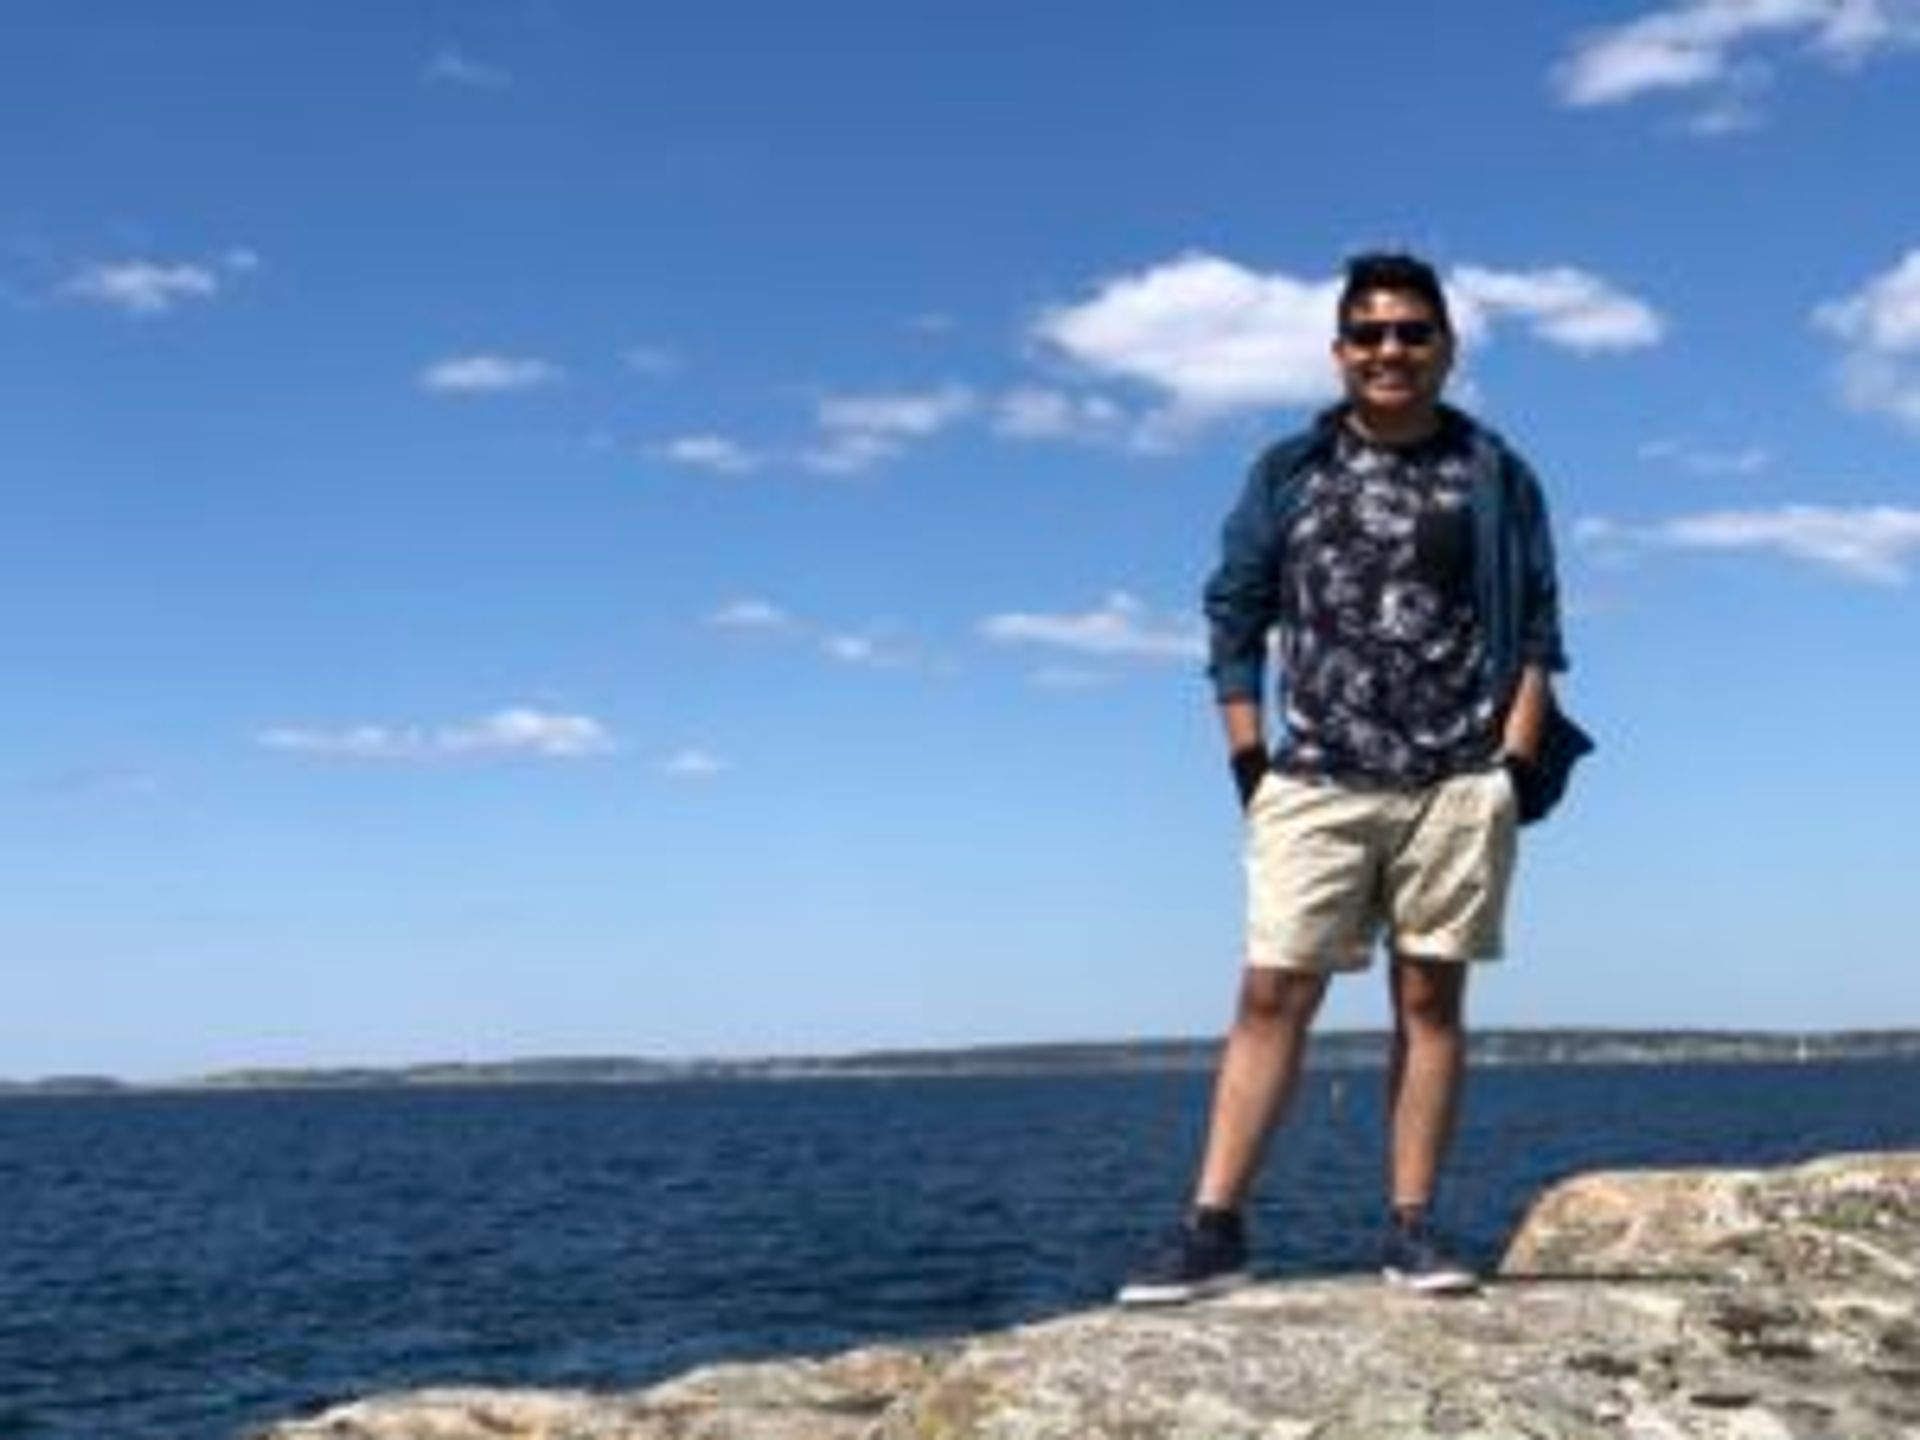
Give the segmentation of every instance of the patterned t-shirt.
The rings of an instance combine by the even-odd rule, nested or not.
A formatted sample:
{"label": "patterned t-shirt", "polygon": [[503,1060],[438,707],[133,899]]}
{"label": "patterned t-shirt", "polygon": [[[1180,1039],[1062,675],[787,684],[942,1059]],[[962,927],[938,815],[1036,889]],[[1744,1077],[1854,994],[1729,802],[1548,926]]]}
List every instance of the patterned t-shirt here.
{"label": "patterned t-shirt", "polygon": [[1463,436],[1445,431],[1427,443],[1400,451],[1376,446],[1343,431],[1328,460],[1306,478],[1301,506],[1285,541],[1280,647],[1286,728],[1278,763],[1291,772],[1416,787],[1487,764],[1497,752],[1496,717],[1472,587],[1471,455]]}

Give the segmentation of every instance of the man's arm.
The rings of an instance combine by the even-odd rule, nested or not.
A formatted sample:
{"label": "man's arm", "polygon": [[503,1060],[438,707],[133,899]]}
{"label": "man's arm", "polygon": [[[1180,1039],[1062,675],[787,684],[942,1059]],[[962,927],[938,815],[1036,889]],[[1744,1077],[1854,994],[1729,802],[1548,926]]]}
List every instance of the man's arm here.
{"label": "man's arm", "polygon": [[1560,629],[1557,576],[1546,502],[1538,482],[1524,461],[1513,455],[1510,473],[1515,478],[1514,505],[1520,526],[1521,610],[1517,636],[1520,669],[1502,724],[1501,757],[1512,782],[1521,824],[1537,821],[1550,810],[1564,781],[1564,772],[1556,776],[1543,773],[1540,762],[1557,714],[1549,676],[1567,667]]}
{"label": "man's arm", "polygon": [[1209,625],[1209,669],[1224,725],[1233,777],[1243,810],[1248,806],[1270,764],[1264,740],[1262,715],[1268,636],[1278,616],[1278,528],[1275,522],[1272,493],[1275,452],[1269,451],[1251,470],[1241,496],[1223,527],[1221,560],[1205,586],[1204,603]]}
{"label": "man's arm", "polygon": [[1546,670],[1539,665],[1528,664],[1523,669],[1504,723],[1501,748],[1504,755],[1529,765],[1537,759],[1551,703],[1550,683]]}
{"label": "man's arm", "polygon": [[1265,753],[1265,746],[1261,705],[1259,701],[1245,698],[1236,698],[1223,701],[1220,708],[1229,754],[1237,754],[1253,748]]}
{"label": "man's arm", "polygon": [[1260,700],[1231,698],[1221,702],[1220,709],[1231,766],[1243,810],[1249,806],[1271,763],[1263,732],[1262,707]]}
{"label": "man's arm", "polygon": [[1519,821],[1527,825],[1543,817],[1552,806],[1558,787],[1540,768],[1541,749],[1554,707],[1547,670],[1538,664],[1525,665],[1503,726],[1501,759],[1511,783]]}

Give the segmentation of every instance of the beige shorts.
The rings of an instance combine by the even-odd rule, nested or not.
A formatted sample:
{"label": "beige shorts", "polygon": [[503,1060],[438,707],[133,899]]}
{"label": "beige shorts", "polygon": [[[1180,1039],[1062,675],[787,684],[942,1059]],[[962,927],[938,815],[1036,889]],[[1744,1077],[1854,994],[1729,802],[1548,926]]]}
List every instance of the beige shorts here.
{"label": "beige shorts", "polygon": [[1272,773],[1262,780],[1248,811],[1246,862],[1248,894],[1247,964],[1318,972],[1365,969],[1376,940],[1384,935],[1395,956],[1422,960],[1477,961],[1500,957],[1505,907],[1516,857],[1517,815],[1512,783],[1502,768],[1455,776],[1422,790],[1361,789]]}

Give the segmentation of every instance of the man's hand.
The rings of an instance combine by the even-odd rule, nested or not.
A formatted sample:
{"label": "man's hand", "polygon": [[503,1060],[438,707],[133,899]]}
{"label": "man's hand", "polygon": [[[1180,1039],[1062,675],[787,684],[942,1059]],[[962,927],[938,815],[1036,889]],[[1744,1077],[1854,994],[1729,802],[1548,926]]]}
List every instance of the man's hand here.
{"label": "man's hand", "polygon": [[1271,759],[1263,744],[1235,749],[1230,755],[1230,763],[1242,810],[1248,809],[1260,784],[1271,768]]}
{"label": "man's hand", "polygon": [[1549,806],[1542,794],[1536,758],[1552,702],[1550,685],[1546,672],[1538,666],[1528,665],[1523,670],[1504,723],[1501,761],[1510,778],[1518,804],[1518,818],[1523,825],[1542,818]]}
{"label": "man's hand", "polygon": [[1261,781],[1272,765],[1261,725],[1261,708],[1256,699],[1235,698],[1222,702],[1221,715],[1229,756],[1229,762],[1243,811],[1249,807]]}
{"label": "man's hand", "polygon": [[1502,762],[1513,788],[1517,804],[1517,816],[1520,824],[1528,824],[1543,817],[1547,808],[1544,798],[1541,794],[1537,764],[1533,759],[1510,751],[1502,755]]}

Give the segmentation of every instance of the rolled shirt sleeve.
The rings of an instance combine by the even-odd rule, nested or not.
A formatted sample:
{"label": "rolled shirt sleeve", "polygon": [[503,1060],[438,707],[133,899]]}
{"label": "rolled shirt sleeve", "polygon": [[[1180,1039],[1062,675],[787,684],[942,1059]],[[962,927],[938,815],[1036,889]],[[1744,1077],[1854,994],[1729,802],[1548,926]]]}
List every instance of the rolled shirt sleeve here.
{"label": "rolled shirt sleeve", "polygon": [[1520,662],[1555,674],[1568,668],[1561,627],[1557,570],[1545,495],[1530,467],[1516,455],[1511,457],[1516,483],[1514,499],[1518,512],[1521,570],[1520,619],[1518,641]]}
{"label": "rolled shirt sleeve", "polygon": [[1270,452],[1252,467],[1240,498],[1222,526],[1221,560],[1204,587],[1204,606],[1209,626],[1209,673],[1218,701],[1263,700],[1269,634],[1279,617],[1281,528],[1274,504],[1274,456]]}

